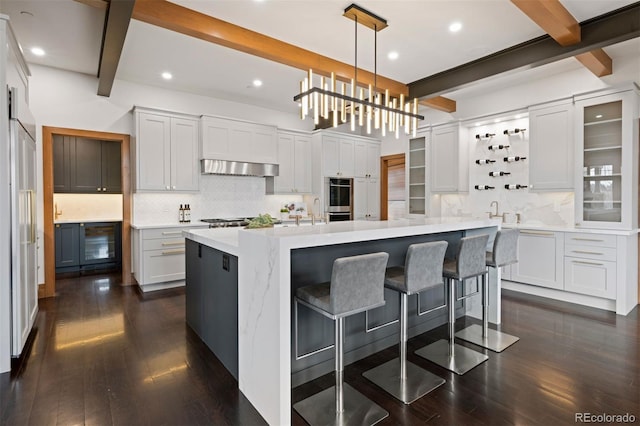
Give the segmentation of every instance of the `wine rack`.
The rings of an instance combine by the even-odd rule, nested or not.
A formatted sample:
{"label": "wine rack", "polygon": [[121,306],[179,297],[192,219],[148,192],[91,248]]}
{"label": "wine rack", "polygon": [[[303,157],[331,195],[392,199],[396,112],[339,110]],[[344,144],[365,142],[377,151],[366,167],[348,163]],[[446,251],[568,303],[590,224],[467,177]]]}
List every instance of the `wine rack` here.
{"label": "wine rack", "polygon": [[504,157],[503,160],[505,162],[509,162],[507,163],[522,161],[526,159],[526,157],[516,156],[512,156],[508,157]]}
{"label": "wine rack", "polygon": [[505,189],[510,190],[528,189],[529,187],[529,185],[511,184],[505,184],[504,187]]}
{"label": "wine rack", "polygon": [[495,134],[493,133],[487,133],[483,134],[476,134],[475,137],[478,140],[489,140],[495,136]]}
{"label": "wine rack", "polygon": [[496,160],[488,159],[478,159],[474,162],[479,165],[491,164],[496,162]]}
{"label": "wine rack", "polygon": [[510,147],[510,145],[506,144],[499,144],[495,145],[489,145],[487,148],[491,151],[495,151],[504,149],[508,150]]}
{"label": "wine rack", "polygon": [[486,185],[476,185],[475,184],[474,189],[479,190],[492,190],[496,188],[494,186]]}
{"label": "wine rack", "polygon": [[505,135],[513,135],[518,134],[522,135],[527,130],[523,128],[516,128],[513,130],[504,130],[503,133]]}
{"label": "wine rack", "polygon": [[507,176],[511,174],[510,172],[498,171],[494,171],[488,173],[490,177],[498,177]]}

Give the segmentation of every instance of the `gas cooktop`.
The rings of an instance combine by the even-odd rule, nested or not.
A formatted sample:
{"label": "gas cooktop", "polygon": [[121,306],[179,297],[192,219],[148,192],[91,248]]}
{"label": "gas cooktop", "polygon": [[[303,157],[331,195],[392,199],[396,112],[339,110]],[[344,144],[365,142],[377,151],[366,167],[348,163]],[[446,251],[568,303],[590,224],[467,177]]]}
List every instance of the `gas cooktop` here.
{"label": "gas cooktop", "polygon": [[245,226],[249,224],[249,222],[254,218],[248,217],[243,217],[241,218],[219,218],[205,219],[201,219],[201,223],[202,222],[208,223],[210,228],[233,227]]}

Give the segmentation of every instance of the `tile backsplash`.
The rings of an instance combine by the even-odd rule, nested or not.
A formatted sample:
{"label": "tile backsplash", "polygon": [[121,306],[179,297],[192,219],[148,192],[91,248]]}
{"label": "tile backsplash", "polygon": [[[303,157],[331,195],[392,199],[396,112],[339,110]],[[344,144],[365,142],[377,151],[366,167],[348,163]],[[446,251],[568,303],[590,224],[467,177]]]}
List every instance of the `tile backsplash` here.
{"label": "tile backsplash", "polygon": [[178,211],[180,204],[190,204],[192,222],[196,222],[203,218],[250,217],[267,212],[276,218],[279,214],[280,207],[287,203],[303,201],[301,195],[265,195],[265,178],[257,177],[210,175],[201,175],[199,193],[133,193],[133,217],[132,222],[136,224],[164,224],[178,222]]}

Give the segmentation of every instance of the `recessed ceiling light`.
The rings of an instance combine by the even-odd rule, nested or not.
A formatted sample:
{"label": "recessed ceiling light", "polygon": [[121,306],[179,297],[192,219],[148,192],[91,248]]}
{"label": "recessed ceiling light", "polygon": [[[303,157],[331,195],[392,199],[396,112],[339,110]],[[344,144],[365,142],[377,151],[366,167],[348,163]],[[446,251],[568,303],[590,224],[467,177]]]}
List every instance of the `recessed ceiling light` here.
{"label": "recessed ceiling light", "polygon": [[449,31],[454,33],[460,31],[462,27],[462,23],[457,21],[452,23],[451,23],[449,27]]}
{"label": "recessed ceiling light", "polygon": [[495,118],[494,123],[498,123],[502,120],[499,119],[496,119]]}
{"label": "recessed ceiling light", "polygon": [[595,116],[595,118],[599,118],[598,119],[603,117],[603,115],[601,114],[599,114]]}
{"label": "recessed ceiling light", "polygon": [[394,51],[390,51],[387,56],[389,60],[394,60],[398,59],[399,55],[398,52]]}
{"label": "recessed ceiling light", "polygon": [[514,117],[517,119],[521,118],[522,116],[519,114],[518,114]]}
{"label": "recessed ceiling light", "polygon": [[31,49],[31,53],[37,56],[43,56],[45,55],[45,51],[42,48],[38,47],[32,47]]}
{"label": "recessed ceiling light", "polygon": [[263,83],[261,80],[257,79],[254,79],[252,83],[254,87],[261,87]]}
{"label": "recessed ceiling light", "polygon": [[163,72],[161,75],[163,79],[167,80],[171,80],[172,78],[172,74],[169,72]]}

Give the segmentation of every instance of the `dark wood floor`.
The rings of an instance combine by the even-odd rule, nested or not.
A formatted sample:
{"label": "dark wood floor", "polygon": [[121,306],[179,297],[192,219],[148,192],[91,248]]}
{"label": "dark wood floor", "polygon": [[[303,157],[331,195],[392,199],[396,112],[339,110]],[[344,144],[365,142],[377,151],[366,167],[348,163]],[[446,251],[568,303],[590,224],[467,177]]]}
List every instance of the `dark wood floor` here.
{"label": "dark wood floor", "polygon": [[[239,391],[233,378],[184,323],[184,291],[175,289],[143,297],[134,288],[121,288],[116,274],[64,280],[57,283],[58,298],[41,301],[36,334],[31,352],[20,371],[0,375],[0,425],[261,425],[263,420]],[[611,313],[507,292],[503,297],[503,330],[521,337],[520,341],[501,354],[489,353],[490,359],[463,376],[457,376],[413,354],[415,350],[446,335],[443,327],[410,340],[410,361],[446,379],[447,383],[409,406],[393,399],[361,376],[362,372],[397,356],[396,347],[390,348],[347,367],[345,373],[346,381],[390,412],[382,425],[441,425],[575,424],[575,413],[608,414],[612,415],[630,413],[640,423],[640,321],[637,308],[627,318]],[[333,384],[333,376],[329,374],[292,390],[294,403]],[[304,421],[292,410],[293,425],[304,425]]]}

